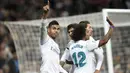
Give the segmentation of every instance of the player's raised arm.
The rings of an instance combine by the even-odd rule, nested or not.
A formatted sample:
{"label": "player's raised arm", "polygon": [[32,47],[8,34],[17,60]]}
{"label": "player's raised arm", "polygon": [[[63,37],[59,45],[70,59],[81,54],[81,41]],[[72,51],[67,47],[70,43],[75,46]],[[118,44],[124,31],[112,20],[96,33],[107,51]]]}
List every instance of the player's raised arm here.
{"label": "player's raised arm", "polygon": [[40,44],[43,45],[43,44],[47,39],[46,40],[47,36],[47,19],[46,19],[49,11],[50,9],[50,5],[49,7],[50,4],[48,0],[48,4],[44,6],[43,7],[43,13],[42,17],[41,21],[42,19],[41,24],[41,29],[40,27],[41,33],[40,40]]}
{"label": "player's raised arm", "polygon": [[103,39],[101,39],[98,46],[100,47],[101,46],[105,45],[111,37],[113,32],[114,26],[114,25],[111,20],[107,17],[106,20],[109,24],[110,26],[109,30],[106,35],[105,35]]}

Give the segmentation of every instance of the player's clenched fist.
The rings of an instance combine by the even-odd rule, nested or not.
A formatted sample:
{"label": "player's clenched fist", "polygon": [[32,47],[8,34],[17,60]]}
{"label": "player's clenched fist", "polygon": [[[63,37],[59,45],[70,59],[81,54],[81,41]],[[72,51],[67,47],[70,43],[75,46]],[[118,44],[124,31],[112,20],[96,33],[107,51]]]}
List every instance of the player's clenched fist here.
{"label": "player's clenched fist", "polygon": [[48,0],[48,4],[44,6],[43,5],[43,9],[45,13],[49,11],[50,9],[50,4],[49,0]]}
{"label": "player's clenched fist", "polygon": [[106,16],[106,20],[113,29],[114,27],[114,25],[111,20],[107,17]]}
{"label": "player's clenched fist", "polygon": [[48,13],[50,9],[50,4],[49,0],[48,1],[47,5],[43,6],[43,12],[44,10],[42,18],[45,19],[47,18]]}

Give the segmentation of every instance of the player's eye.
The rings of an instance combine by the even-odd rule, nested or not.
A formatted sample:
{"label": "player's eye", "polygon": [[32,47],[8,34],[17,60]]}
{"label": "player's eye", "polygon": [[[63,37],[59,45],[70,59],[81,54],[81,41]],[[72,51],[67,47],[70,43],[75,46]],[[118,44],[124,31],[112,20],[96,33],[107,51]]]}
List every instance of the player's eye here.
{"label": "player's eye", "polygon": [[74,31],[72,30],[73,31],[68,31],[68,33],[70,33]]}

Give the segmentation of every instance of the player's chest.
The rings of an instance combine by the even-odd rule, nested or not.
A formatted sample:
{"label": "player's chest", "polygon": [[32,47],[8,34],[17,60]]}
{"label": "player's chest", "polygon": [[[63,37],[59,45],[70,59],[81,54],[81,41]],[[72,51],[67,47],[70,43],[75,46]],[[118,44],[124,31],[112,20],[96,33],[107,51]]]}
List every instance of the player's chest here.
{"label": "player's chest", "polygon": [[44,53],[53,54],[51,55],[55,54],[53,55],[58,54],[59,56],[60,52],[58,44],[53,41],[49,41],[42,46],[42,50]]}
{"label": "player's chest", "polygon": [[59,56],[60,52],[59,47],[55,45],[51,45],[53,46],[50,46],[49,51],[55,54],[58,54]]}

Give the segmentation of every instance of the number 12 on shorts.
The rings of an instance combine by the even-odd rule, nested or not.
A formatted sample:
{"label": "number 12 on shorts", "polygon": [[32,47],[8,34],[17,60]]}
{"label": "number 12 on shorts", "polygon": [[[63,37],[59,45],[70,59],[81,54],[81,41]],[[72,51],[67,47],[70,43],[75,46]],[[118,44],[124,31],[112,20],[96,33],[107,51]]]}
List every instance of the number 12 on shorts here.
{"label": "number 12 on shorts", "polygon": [[84,62],[86,58],[86,57],[85,53],[81,51],[82,52],[74,52],[72,55],[73,60],[74,58],[74,64],[78,67],[82,67],[87,63],[85,62]]}

